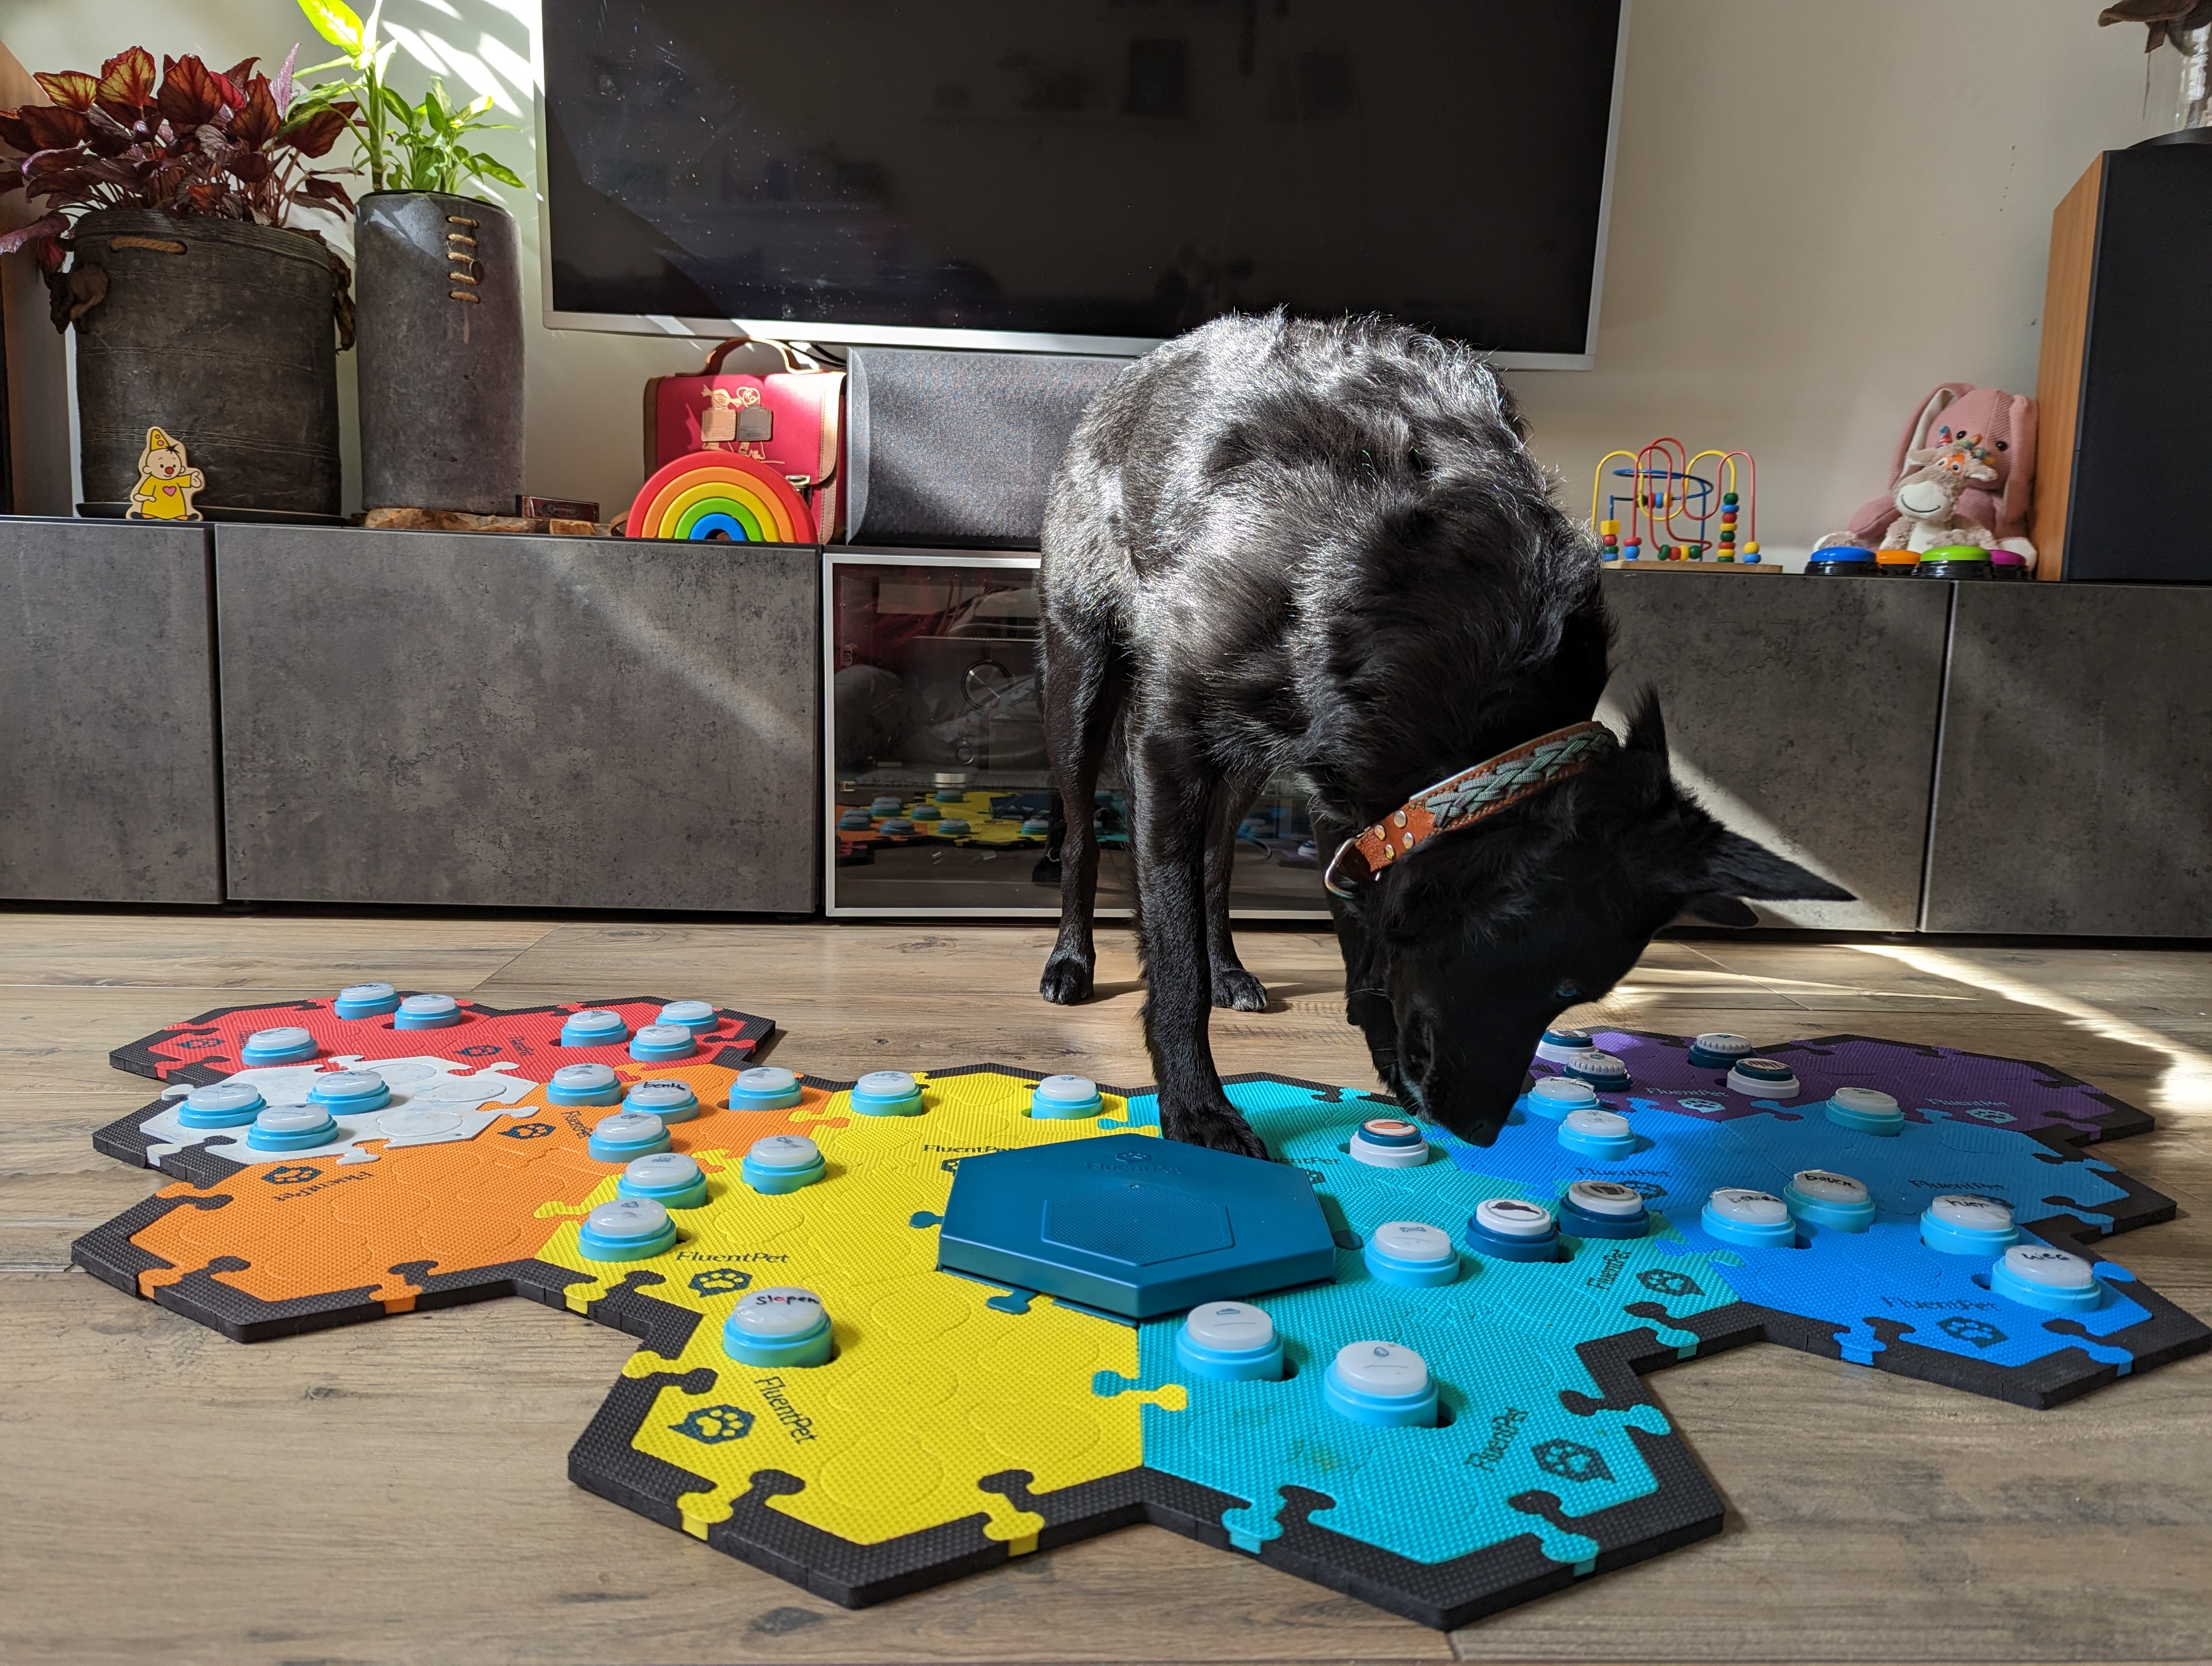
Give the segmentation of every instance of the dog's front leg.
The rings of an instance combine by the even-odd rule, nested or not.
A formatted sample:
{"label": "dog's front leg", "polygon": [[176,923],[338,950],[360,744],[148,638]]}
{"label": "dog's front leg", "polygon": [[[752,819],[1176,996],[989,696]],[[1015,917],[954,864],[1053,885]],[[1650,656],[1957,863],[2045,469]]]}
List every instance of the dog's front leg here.
{"label": "dog's front leg", "polygon": [[1258,1158],[1267,1156],[1264,1146],[1226,1098],[1211,1053],[1208,1032],[1213,996],[1206,920],[1206,854],[1214,787],[1202,762],[1182,738],[1157,732],[1133,736],[1130,750],[1134,801],[1133,840],[1139,898],[1139,942],[1149,986],[1143,1013],[1146,1042],[1158,1077],[1162,1131],[1171,1140]]}
{"label": "dog's front leg", "polygon": [[1245,1012],[1264,1011],[1267,1004],[1267,993],[1260,980],[1243,966],[1236,951],[1230,916],[1238,825],[1258,793],[1257,787],[1226,786],[1214,794],[1206,853],[1206,909],[1212,1005]]}
{"label": "dog's front leg", "polygon": [[[1328,892],[1328,901],[1346,970],[1346,1019],[1363,1031],[1379,1081],[1402,1102],[1407,1102],[1399,1073],[1396,1016],[1387,990],[1387,959],[1381,943],[1369,927],[1355,902]],[[1352,831],[1317,816],[1314,819],[1316,845],[1325,864]]]}

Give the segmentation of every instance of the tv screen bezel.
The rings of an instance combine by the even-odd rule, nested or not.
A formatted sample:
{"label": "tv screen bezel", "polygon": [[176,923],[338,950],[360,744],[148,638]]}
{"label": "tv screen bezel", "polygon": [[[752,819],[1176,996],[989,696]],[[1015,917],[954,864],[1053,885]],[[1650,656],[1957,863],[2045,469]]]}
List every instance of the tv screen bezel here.
{"label": "tv screen bezel", "polygon": [[[533,136],[539,173],[537,211],[542,319],[547,329],[714,342],[744,336],[836,346],[884,346],[1032,354],[1138,357],[1162,344],[1164,338],[1082,335],[911,325],[877,325],[779,319],[751,319],[568,312],[553,307],[553,232],[550,192],[544,186],[544,159],[547,153],[547,98],[541,68],[533,109]],[[1578,354],[1498,350],[1489,355],[1491,363],[1505,369],[1590,370],[1595,366],[1619,142],[1632,0],[1620,0],[1584,345]]]}

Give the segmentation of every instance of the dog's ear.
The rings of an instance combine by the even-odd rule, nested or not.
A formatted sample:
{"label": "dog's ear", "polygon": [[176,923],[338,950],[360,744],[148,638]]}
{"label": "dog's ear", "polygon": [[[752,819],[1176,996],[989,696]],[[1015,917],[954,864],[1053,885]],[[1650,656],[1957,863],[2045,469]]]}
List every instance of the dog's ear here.
{"label": "dog's ear", "polygon": [[1676,897],[1682,909],[1714,923],[1742,927],[1756,923],[1756,915],[1736,898],[1855,901],[1851,893],[1741,836],[1728,831],[1671,779],[1667,770],[1668,743],[1658,692],[1647,684],[1636,695],[1623,751],[1645,760],[1638,772],[1648,796],[1638,818],[1644,824],[1626,836],[1637,854],[1631,865],[1648,887]]}
{"label": "dog's ear", "polygon": [[1706,890],[1731,898],[1854,901],[1854,894],[1739,835],[1723,830],[1702,866]]}
{"label": "dog's ear", "polygon": [[1632,710],[1625,745],[1629,751],[1656,753],[1663,758],[1667,755],[1668,746],[1659,696],[1656,688],[1647,684],[1638,692]]}

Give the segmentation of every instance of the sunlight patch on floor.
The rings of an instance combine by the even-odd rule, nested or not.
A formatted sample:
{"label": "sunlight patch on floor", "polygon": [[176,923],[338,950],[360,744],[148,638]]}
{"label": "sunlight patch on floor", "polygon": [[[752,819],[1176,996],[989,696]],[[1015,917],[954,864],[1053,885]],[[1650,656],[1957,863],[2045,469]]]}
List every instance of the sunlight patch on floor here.
{"label": "sunlight patch on floor", "polygon": [[1926,974],[1960,982],[2064,1018],[2072,1027],[2160,1055],[2167,1061],[2149,1109],[2158,1111],[2212,1115],[2212,1055],[2112,1013],[2093,1003],[2014,978],[1932,948],[1896,944],[1850,945],[1861,953],[1887,958]]}

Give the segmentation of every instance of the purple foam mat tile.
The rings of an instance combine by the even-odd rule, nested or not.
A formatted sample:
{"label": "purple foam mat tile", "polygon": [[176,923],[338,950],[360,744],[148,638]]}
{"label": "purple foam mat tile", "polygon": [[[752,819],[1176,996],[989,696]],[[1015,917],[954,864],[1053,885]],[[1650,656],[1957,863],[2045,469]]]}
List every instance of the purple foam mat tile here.
{"label": "purple foam mat tile", "polygon": [[[2134,1136],[2154,1126],[2149,1115],[2077,1079],[2041,1064],[1958,1049],[1847,1035],[1832,1035],[1763,1045],[1757,1054],[1790,1064],[1801,1090],[1786,1099],[1752,1098],[1727,1088],[1728,1071],[1692,1064],[1689,1037],[1599,1027],[1589,1031],[1596,1048],[1620,1057],[1631,1073],[1630,1094],[1662,1094],[1678,1102],[1668,1107],[1714,1122],[1762,1114],[1787,1119],[1814,1113],[1840,1086],[1876,1087],[1895,1097],[1911,1121],[1968,1122],[2052,1136],[2073,1145]],[[1558,1067],[1540,1059],[1530,1067],[1539,1075],[1561,1073]]]}

